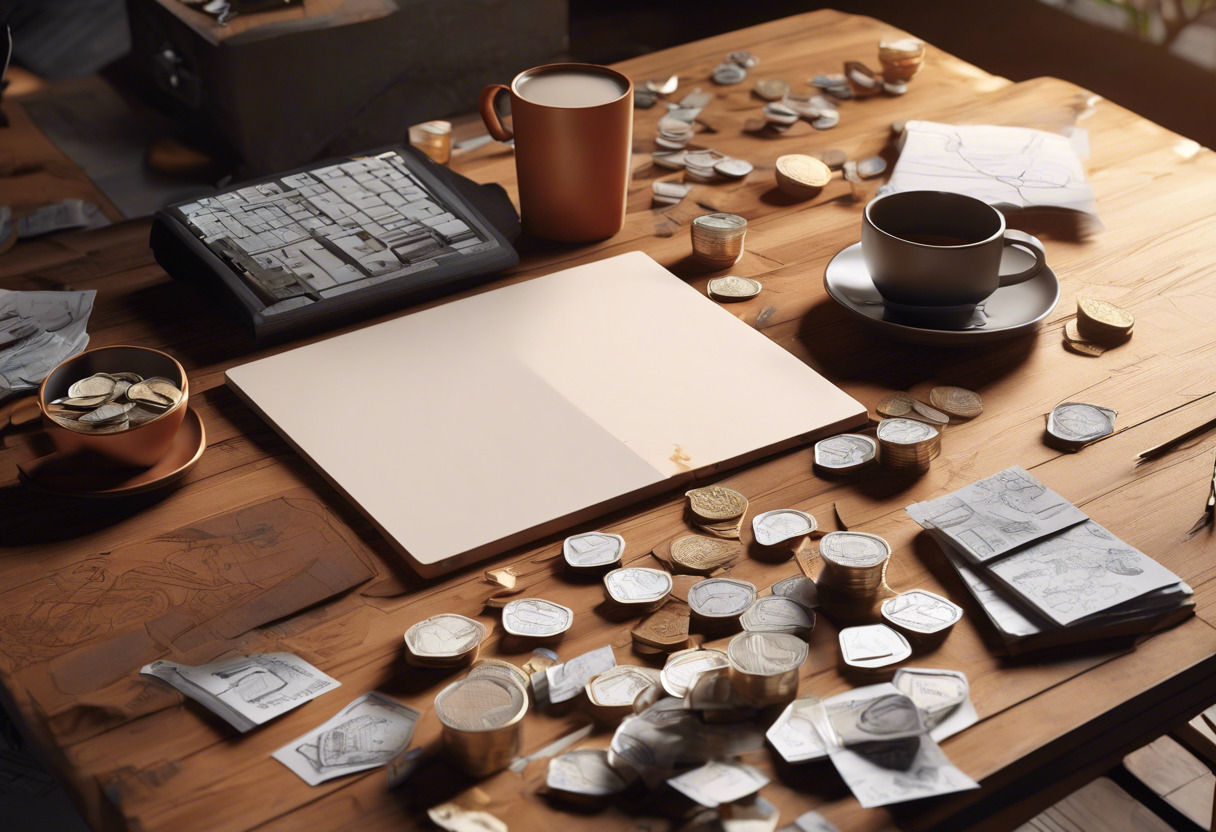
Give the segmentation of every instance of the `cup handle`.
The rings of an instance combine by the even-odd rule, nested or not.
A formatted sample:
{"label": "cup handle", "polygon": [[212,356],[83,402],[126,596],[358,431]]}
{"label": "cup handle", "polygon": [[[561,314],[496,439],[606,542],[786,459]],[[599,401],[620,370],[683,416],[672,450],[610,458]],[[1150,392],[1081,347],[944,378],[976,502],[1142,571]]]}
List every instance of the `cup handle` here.
{"label": "cup handle", "polygon": [[1027,281],[1037,275],[1046,266],[1046,258],[1044,246],[1037,238],[1029,234],[1013,229],[1007,229],[1004,236],[1003,245],[1008,246],[1015,246],[1028,252],[1034,256],[1036,263],[1022,271],[1000,276],[998,284],[1002,287],[1014,285]]}
{"label": "cup handle", "polygon": [[499,84],[492,84],[483,88],[479,98],[479,110],[488,131],[493,138],[502,142],[510,141],[513,137],[513,133],[502,124],[495,109],[495,102],[499,93],[509,91],[507,86]]}

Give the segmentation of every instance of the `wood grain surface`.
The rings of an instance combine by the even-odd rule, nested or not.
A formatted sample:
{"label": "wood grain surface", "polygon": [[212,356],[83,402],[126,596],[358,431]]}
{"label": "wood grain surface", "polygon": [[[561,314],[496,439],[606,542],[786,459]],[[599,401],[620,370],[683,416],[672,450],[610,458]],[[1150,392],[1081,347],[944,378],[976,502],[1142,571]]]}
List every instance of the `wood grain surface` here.
{"label": "wood grain surface", "polygon": [[[821,133],[803,125],[773,140],[742,131],[763,105],[745,85],[717,88],[707,76],[728,51],[746,47],[763,59],[753,76],[784,78],[795,86],[852,58],[875,64],[878,39],[898,32],[872,20],[823,10],[627,61],[619,67],[637,81],[680,74],[680,95],[697,86],[714,94],[695,143],[752,161],[757,169],[742,182],[699,185],[676,207],[651,208],[651,180],[679,176],[651,166],[649,155],[661,107],[636,111],[634,169],[625,230],[598,246],[525,245],[521,266],[488,288],[625,251],[642,250],[701,290],[712,275],[691,261],[688,224],[698,214],[724,209],[748,217],[747,253],[731,272],[761,279],[765,290],[753,300],[726,307],[871,407],[887,392],[956,383],[984,395],[984,415],[945,429],[942,455],[921,479],[896,481],[879,472],[828,481],[813,474],[810,449],[797,449],[723,478],[749,498],[751,513],[786,507],[809,511],[830,531],[838,522],[887,537],[895,551],[887,581],[898,591],[922,586],[962,604],[966,614],[942,646],[905,664],[965,670],[981,722],[942,744],[948,756],[984,789],[884,810],[861,810],[828,763],[790,768],[764,750],[747,758],[774,778],[762,793],[780,809],[783,823],[814,807],[845,830],[956,828],[1013,829],[1127,753],[1216,701],[1216,589],[1212,534],[1184,536],[1204,506],[1216,432],[1137,468],[1136,453],[1216,416],[1216,295],[1211,288],[1216,156],[1108,101],[1086,108],[1087,92],[1055,78],[1012,84],[930,47],[926,67],[905,96],[842,103],[840,127]],[[425,807],[448,799],[493,813],[515,829],[676,829],[671,795],[591,813],[571,811],[539,794],[545,762],[472,783],[435,764],[392,793],[376,770],[309,788],[269,754],[328,718],[364,691],[375,689],[425,711],[414,743],[434,740],[433,696],[450,676],[405,666],[401,634],[414,622],[441,611],[475,616],[493,628],[481,654],[522,662],[528,653],[503,642],[496,612],[481,606],[494,589],[477,567],[434,582],[412,576],[364,521],[222,383],[226,367],[287,347],[259,348],[221,310],[163,274],[147,250],[148,221],[133,221],[100,230],[30,242],[0,261],[0,284],[9,289],[96,288],[100,293],[90,326],[94,345],[134,342],[168,350],[186,365],[211,445],[177,490],[121,502],[89,503],[43,497],[16,483],[16,463],[46,452],[37,434],[8,432],[0,449],[0,679],[11,703],[94,827],[109,830],[425,829]],[[859,238],[861,199],[838,177],[814,201],[793,203],[774,190],[773,161],[781,154],[839,147],[855,159],[885,151],[891,121],[912,118],[1061,128],[1083,118],[1093,152],[1087,164],[1106,231],[1085,243],[1046,237],[1049,262],[1064,284],[1060,303],[1037,335],[965,350],[898,344],[862,329],[827,297],[821,281],[829,258]],[[1197,616],[1137,644],[1008,659],[995,656],[983,615],[903,507],[1019,463],[1121,537],[1183,576],[1195,589]],[[343,687],[242,737],[178,694],[137,676],[138,667],[157,656],[196,664],[231,654],[292,650],[342,682]],[[559,535],[489,563],[515,567],[527,592],[575,608],[576,622],[557,649],[564,658],[610,643],[620,663],[646,663],[629,649],[633,624],[599,615],[602,588],[562,572]],[[1131,341],[1096,358],[1068,353],[1060,342],[1079,293],[1107,299],[1132,310],[1138,321]],[[626,560],[654,564],[649,550],[686,530],[682,499],[671,495],[610,516],[599,527],[626,537]],[[1078,399],[1116,408],[1118,433],[1072,456],[1043,444],[1045,416],[1057,403]],[[837,671],[836,629],[821,616],[800,690],[825,697],[851,686]],[[745,523],[742,556],[729,573],[764,588],[803,569],[818,572],[813,549],[780,564],[756,558]],[[455,168],[477,180],[502,182],[514,196],[512,151],[496,143],[456,157]],[[577,709],[528,714],[524,753],[530,754],[587,721]],[[338,378],[300,378],[301,401],[349,393]],[[612,733],[599,729],[583,744],[603,747]]]}

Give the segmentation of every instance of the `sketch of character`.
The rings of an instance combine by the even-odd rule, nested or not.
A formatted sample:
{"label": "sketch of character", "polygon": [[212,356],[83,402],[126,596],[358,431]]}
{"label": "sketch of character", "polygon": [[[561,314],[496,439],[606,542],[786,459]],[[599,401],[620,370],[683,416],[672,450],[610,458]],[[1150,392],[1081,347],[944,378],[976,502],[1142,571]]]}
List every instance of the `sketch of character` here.
{"label": "sketch of character", "polygon": [[314,768],[319,774],[331,769],[355,765],[388,763],[399,749],[399,738],[388,718],[371,715],[362,715],[349,720],[319,734],[313,742],[300,745],[296,749]]}

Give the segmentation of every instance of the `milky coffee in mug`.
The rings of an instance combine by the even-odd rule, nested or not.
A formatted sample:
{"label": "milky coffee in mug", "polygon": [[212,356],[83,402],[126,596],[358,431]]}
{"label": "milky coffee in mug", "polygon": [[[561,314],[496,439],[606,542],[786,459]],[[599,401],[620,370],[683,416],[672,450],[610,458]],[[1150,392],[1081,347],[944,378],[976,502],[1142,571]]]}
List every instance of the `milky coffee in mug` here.
{"label": "milky coffee in mug", "polygon": [[[966,195],[934,191],[905,191],[878,197],[865,208],[862,232],[862,255],[875,286],[886,301],[903,306],[928,307],[956,307],[977,305],[999,288],[1027,281],[1039,273],[1046,263],[1042,243],[1033,236],[1007,228],[1003,214],[985,202]],[[1035,257],[1035,263],[1021,272],[1000,275],[1001,260],[1005,246],[1017,246]]]}
{"label": "milky coffee in mug", "polygon": [[[480,112],[492,137],[504,142],[514,138],[521,218],[524,230],[534,236],[566,242],[592,242],[615,235],[623,225],[630,170],[633,112],[633,88],[630,79],[615,70],[589,64],[553,64],[521,72],[509,86],[489,85],[481,92]],[[511,126],[504,126],[495,109],[495,101],[503,91],[510,94]]]}

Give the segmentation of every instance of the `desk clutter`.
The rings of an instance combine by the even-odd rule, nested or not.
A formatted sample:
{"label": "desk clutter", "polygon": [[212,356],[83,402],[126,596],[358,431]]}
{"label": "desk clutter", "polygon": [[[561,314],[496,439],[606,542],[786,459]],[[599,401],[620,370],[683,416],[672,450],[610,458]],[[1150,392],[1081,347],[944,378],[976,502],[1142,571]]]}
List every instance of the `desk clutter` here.
{"label": "desk clutter", "polygon": [[[787,819],[761,792],[788,766],[837,777],[864,809],[981,788],[940,745],[981,720],[971,693],[993,680],[942,667],[977,630],[1001,656],[1100,642],[1123,644],[1194,614],[1188,583],[1017,465],[935,496],[925,475],[985,408],[984,394],[953,384],[875,395],[874,414],[734,313],[783,289],[779,276],[727,274],[762,232],[759,218],[701,206],[682,245],[709,274],[704,296],[640,251],[599,259],[225,369],[228,386],[373,522],[374,532],[428,579],[541,538],[562,541],[511,566],[495,564],[425,611],[392,623],[391,678],[343,680],[340,638],[318,653],[255,652],[198,665],[158,659],[140,669],[244,735],[284,717],[295,727],[258,754],[290,770],[293,789],[383,768],[387,788],[427,790],[433,768],[470,782],[544,765],[539,793],[553,809],[644,805],[691,832],[828,832],[836,828],[815,811]],[[529,70],[482,95],[482,115],[495,139],[514,142],[522,217],[502,219],[449,174],[401,147],[333,160],[167,208],[155,220],[152,244],[164,267],[226,296],[258,336],[287,337],[396,302],[452,291],[517,264],[510,219],[519,220],[533,237],[572,242],[603,240],[624,222],[632,108],[660,107],[652,166],[680,177],[650,183],[656,210],[687,206],[694,188],[728,188],[771,169],[771,199],[782,206],[821,198],[839,173],[855,202],[890,168],[890,180],[858,216],[860,242],[823,256],[827,308],[881,335],[916,343],[972,347],[1032,334],[1056,309],[1062,286],[1037,238],[1007,227],[1006,212],[1062,209],[1096,221],[1096,208],[1074,140],[1026,129],[904,121],[899,161],[810,147],[763,164],[699,145],[715,95],[696,86],[678,98],[679,75],[636,84],[611,69]],[[61,495],[124,496],[176,483],[207,447],[184,368],[168,355],[130,346],[83,352],[92,293],[0,293],[0,397],[44,384],[37,400],[57,453],[20,467],[27,483]],[[856,59],[797,84],[767,76],[760,55],[735,50],[699,80],[707,90],[754,82],[748,141],[816,135],[844,124],[857,100],[905,95],[924,62],[925,44],[902,38],[878,45],[878,73]],[[715,481],[722,469],[802,445],[804,469],[859,492],[923,488],[905,512],[935,546],[929,558],[846,520],[838,502],[833,524],[768,483],[744,492]],[[1108,387],[1042,412],[1043,445],[1073,454],[1119,434]],[[289,617],[371,577],[353,547],[343,559],[315,544],[304,595],[267,606],[250,629],[278,623],[300,645]],[[1076,315],[1062,326],[1065,349],[1094,359],[1132,338],[1133,313],[1105,300],[1078,294]],[[633,520],[595,529],[590,520],[670,487],[684,491],[682,528],[655,546]],[[393,413],[392,435],[354,429],[368,413],[352,394],[300,407],[300,379],[309,376],[377,392],[376,406]],[[993,206],[1012,157],[1031,179],[1058,164],[1065,179],[1047,197]],[[507,830],[489,802],[432,804],[426,814],[442,830]],[[254,515],[224,534],[252,551],[274,541],[301,557],[292,536]],[[553,147],[552,110],[597,153],[566,151],[557,177],[535,167]],[[451,124],[426,121],[410,133],[435,161],[451,157]],[[121,477],[80,485],[79,448],[125,465]],[[564,720],[563,734],[531,754],[537,714]],[[220,535],[200,524],[163,539],[201,548]],[[981,156],[994,166],[965,184],[942,185]],[[588,605],[548,594],[553,583],[592,589]],[[1216,508],[1216,471],[1203,514],[1191,534],[1211,525]],[[1209,424],[1141,454],[1142,461],[1170,452]],[[612,196],[562,210],[573,192]],[[934,586],[898,580],[914,562]],[[495,101],[510,95],[514,120],[500,120]],[[296,574],[290,561],[266,566],[265,575]],[[280,510],[320,516],[297,500]],[[190,640],[164,648],[180,658]],[[605,170],[592,182],[588,158]]]}

